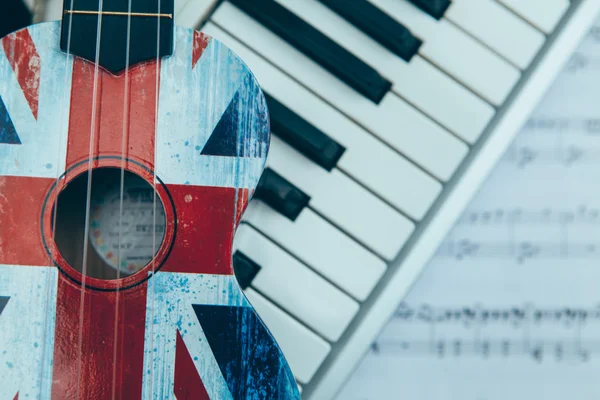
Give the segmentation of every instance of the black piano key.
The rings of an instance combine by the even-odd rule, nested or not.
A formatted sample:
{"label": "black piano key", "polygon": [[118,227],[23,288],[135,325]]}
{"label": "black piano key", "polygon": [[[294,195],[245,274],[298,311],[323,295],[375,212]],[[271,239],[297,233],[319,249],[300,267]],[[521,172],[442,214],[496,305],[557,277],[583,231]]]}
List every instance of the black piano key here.
{"label": "black piano key", "polygon": [[0,6],[0,38],[10,33],[25,27],[31,25],[32,21],[32,16],[29,10],[23,2],[22,0],[2,0]]}
{"label": "black piano key", "polygon": [[255,193],[256,198],[264,202],[294,222],[301,212],[308,204],[310,200],[309,196],[293,185],[270,168],[266,168],[260,180]]}
{"label": "black piano key", "polygon": [[367,0],[355,0],[351,1],[343,0],[319,0],[327,6],[392,52],[408,62],[418,51],[422,43],[420,39],[412,35],[410,31],[390,16]]}
{"label": "black piano key", "polygon": [[333,169],[345,151],[344,147],[316,128],[301,117],[272,97],[265,93],[271,121],[271,128],[272,132],[308,158],[328,171]]}
{"label": "black piano key", "polygon": [[412,3],[431,16],[439,20],[441,18],[442,18],[448,8],[451,4],[451,0],[408,0]]}
{"label": "black piano key", "polygon": [[380,75],[377,71],[306,22],[273,0],[229,0],[234,4],[300,51],[309,57],[357,91],[374,102],[379,103],[391,87],[391,82]]}
{"label": "black piano key", "polygon": [[233,256],[233,265],[236,278],[242,289],[246,290],[245,289],[249,287],[256,276],[261,269],[261,267],[248,257],[240,251],[236,251]]}

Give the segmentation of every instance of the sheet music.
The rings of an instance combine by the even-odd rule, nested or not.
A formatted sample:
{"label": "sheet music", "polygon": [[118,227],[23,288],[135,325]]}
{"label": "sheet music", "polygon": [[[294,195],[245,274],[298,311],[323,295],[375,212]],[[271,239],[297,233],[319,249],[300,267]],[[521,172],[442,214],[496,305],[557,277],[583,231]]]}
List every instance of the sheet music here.
{"label": "sheet music", "polygon": [[521,132],[456,225],[341,394],[337,400],[425,399],[498,400],[509,399],[600,399],[600,19],[591,30]]}

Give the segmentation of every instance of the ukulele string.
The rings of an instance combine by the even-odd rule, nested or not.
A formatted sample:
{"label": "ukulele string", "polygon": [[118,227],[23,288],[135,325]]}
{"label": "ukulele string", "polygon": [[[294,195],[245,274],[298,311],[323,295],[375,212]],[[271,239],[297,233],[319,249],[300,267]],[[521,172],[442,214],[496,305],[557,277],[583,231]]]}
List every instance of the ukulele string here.
{"label": "ukulele string", "polygon": [[119,316],[120,310],[119,306],[120,302],[120,288],[122,249],[123,223],[122,224],[123,214],[125,169],[126,163],[126,147],[128,136],[129,117],[130,85],[130,68],[129,64],[130,56],[132,8],[132,0],[128,0],[127,28],[126,49],[124,87],[123,112],[123,118],[121,144],[121,160],[120,183],[119,214],[118,235],[117,242],[118,246],[117,253],[116,283],[114,329],[113,336],[113,363],[112,386],[112,399],[116,399],[117,379],[117,368],[118,346]]}
{"label": "ukulele string", "polygon": [[[79,322],[78,345],[77,376],[81,378],[83,359],[83,334],[85,303],[85,293],[87,273],[87,260],[89,245],[89,235],[90,213],[92,185],[92,172],[94,157],[95,132],[97,121],[97,105],[100,67],[99,69],[101,35],[102,31],[102,22],[103,0],[98,0],[98,8],[100,12],[98,16],[96,44],[92,98],[91,118],[89,142],[89,150],[88,165],[87,169],[88,177],[86,193],[86,204],[84,230],[81,291],[80,298],[80,311]],[[82,379],[78,379],[76,396],[77,400],[81,398],[81,385]]]}
{"label": "ukulele string", "polygon": [[[156,77],[155,84],[155,101],[154,142],[154,164],[152,170],[153,204],[152,211],[153,218],[152,247],[152,251],[151,270],[150,274],[151,278],[148,282],[148,290],[152,290],[151,296],[147,296],[150,300],[150,317],[146,317],[147,321],[150,321],[149,325],[150,333],[146,332],[146,337],[150,337],[150,349],[154,349],[154,326],[155,294],[156,294],[155,287],[154,278],[156,270],[156,254],[157,250],[156,235],[157,194],[156,187],[157,178],[156,171],[158,163],[157,148],[159,144],[158,139],[159,109],[160,69],[160,43],[161,17],[157,15],[157,29],[156,46],[157,50],[155,62],[156,71],[155,72]],[[150,361],[149,380],[149,396],[153,395],[154,362]],[[158,0],[158,10],[157,14],[160,14],[162,9],[161,4],[161,0]],[[165,229],[168,223],[165,218]]]}
{"label": "ukulele string", "polygon": [[[68,117],[65,113],[67,102],[70,98],[71,91],[66,89],[71,87],[68,80],[69,76],[69,66],[72,70],[72,57],[70,52],[72,25],[72,14],[70,14],[68,27],[67,42],[63,83],[63,91],[61,101],[61,106],[60,121],[58,133],[58,144],[57,148],[61,149],[61,143],[64,143],[65,121]],[[61,168],[62,160],[66,159],[66,148],[64,153],[59,150],[56,155],[56,177],[52,196],[55,200],[55,204],[52,211],[51,235],[52,243],[56,243],[56,234],[58,207],[58,198],[60,190]],[[54,301],[52,293],[52,284],[47,284],[45,305],[50,305]],[[46,313],[45,322],[44,337],[41,354],[46,354],[46,332],[48,332],[48,328],[49,313]],[[36,9],[37,17],[36,23],[40,23],[43,18],[44,7],[36,0]],[[45,362],[40,370],[42,379],[45,374]],[[70,0],[69,10],[74,10],[74,0]],[[54,249],[55,254],[52,254],[52,258],[56,260],[58,254],[58,250]],[[48,280],[52,278],[49,275]]]}

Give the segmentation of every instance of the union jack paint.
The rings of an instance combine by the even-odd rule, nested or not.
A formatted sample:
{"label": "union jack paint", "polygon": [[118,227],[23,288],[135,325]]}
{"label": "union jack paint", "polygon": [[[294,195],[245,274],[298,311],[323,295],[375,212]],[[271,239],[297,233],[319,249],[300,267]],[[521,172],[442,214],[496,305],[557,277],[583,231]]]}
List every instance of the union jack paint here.
{"label": "union jack paint", "polygon": [[[92,64],[59,51],[59,23],[47,23],[30,27],[1,39],[0,58],[0,399],[108,399],[299,399],[295,380],[277,345],[244,296],[234,276],[231,263],[233,237],[242,214],[263,170],[269,142],[268,115],[264,97],[253,75],[236,55],[217,41],[200,33],[177,27],[174,56],[131,67],[127,75],[114,76]],[[124,167],[154,185],[167,216],[164,239],[154,260],[140,272],[117,281],[85,277],[64,261],[52,238],[52,209],[60,190],[90,167]]]}

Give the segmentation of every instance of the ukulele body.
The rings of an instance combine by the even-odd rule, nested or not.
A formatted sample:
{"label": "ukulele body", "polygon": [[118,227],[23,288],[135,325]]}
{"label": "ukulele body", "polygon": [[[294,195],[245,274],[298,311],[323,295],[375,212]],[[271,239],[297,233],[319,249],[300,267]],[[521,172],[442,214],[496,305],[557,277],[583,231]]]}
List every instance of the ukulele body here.
{"label": "ukulele body", "polygon": [[[25,399],[299,399],[296,383],[280,349],[243,294],[232,271],[232,238],[264,167],[269,141],[268,114],[264,98],[254,77],[237,56],[219,42],[200,33],[176,27],[174,55],[133,66],[126,72],[115,76],[89,62],[62,52],[59,47],[60,23],[44,23],[27,28],[0,39],[0,400]],[[66,263],[54,241],[54,207],[60,191],[91,168],[122,168],[139,176],[154,187],[166,217],[164,237],[153,260],[140,271],[115,281],[90,277]]]}

